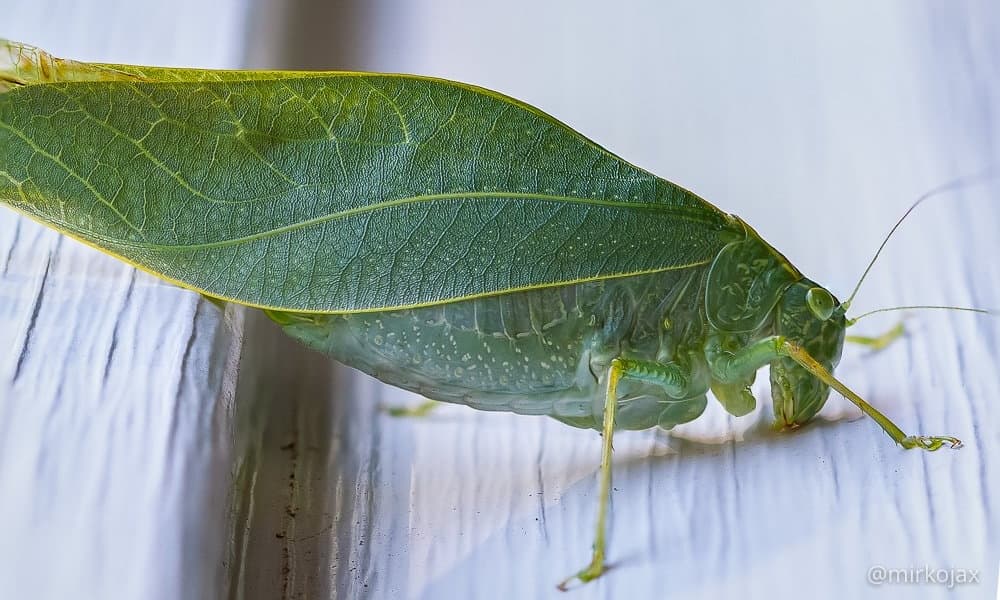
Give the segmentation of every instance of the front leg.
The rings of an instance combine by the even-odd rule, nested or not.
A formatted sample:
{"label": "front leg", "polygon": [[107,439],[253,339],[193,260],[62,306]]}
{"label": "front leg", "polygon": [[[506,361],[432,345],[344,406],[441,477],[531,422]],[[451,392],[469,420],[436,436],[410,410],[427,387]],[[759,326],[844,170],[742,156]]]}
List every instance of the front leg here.
{"label": "front leg", "polygon": [[731,415],[739,417],[750,413],[756,407],[756,400],[750,389],[758,370],[776,358],[780,340],[769,338],[745,347],[739,337],[715,333],[709,337],[705,351],[712,377],[711,390],[716,398]]}
{"label": "front leg", "polygon": [[705,354],[713,379],[723,384],[740,384],[753,377],[759,369],[780,357],[785,338],[781,336],[772,336],[764,338],[749,345],[744,345],[737,336],[714,333],[708,337],[705,348]]}
{"label": "front leg", "polygon": [[790,358],[823,383],[830,386],[854,404],[865,414],[871,418],[898,444],[907,449],[918,448],[933,451],[947,445],[956,448],[961,446],[961,441],[951,436],[913,436],[905,434],[896,424],[837,379],[821,364],[812,357],[802,346],[781,336],[770,336],[741,348],[737,347],[738,338],[713,333],[706,345],[706,354],[713,377],[725,383],[734,383],[782,356]]}
{"label": "front leg", "polygon": [[870,417],[898,444],[907,449],[918,448],[930,451],[936,450],[946,445],[952,448],[958,448],[962,446],[962,442],[957,438],[950,436],[913,436],[905,434],[897,425],[838,380],[803,348],[797,344],[786,340],[780,346],[782,355],[790,357],[814,376],[833,388],[857,406],[862,412]]}

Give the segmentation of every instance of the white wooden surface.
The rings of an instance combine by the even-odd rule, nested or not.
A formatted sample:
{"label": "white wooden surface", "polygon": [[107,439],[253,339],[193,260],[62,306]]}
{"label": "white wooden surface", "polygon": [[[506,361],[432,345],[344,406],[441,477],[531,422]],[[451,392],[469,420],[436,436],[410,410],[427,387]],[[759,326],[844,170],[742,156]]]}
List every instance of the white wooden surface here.
{"label": "white wooden surface", "polygon": [[[0,209],[0,597],[58,599],[218,598],[228,589],[228,532],[236,441],[233,426],[235,380],[242,332],[242,312],[224,314],[195,295],[167,285]],[[115,1],[5,0],[0,36],[35,44],[62,56],[94,60],[234,66],[243,45],[243,7],[237,2],[210,3],[182,0],[169,3]],[[192,21],[191,14],[203,15],[205,22]]]}
{"label": "white wooden surface", "polygon": [[[392,420],[378,411],[380,404],[419,401],[298,348],[256,314],[248,314],[235,404],[227,402],[226,361],[239,337],[211,307],[5,214],[0,213],[0,289],[0,532],[0,593],[14,597],[552,598],[556,581],[585,564],[592,535],[599,438],[548,420],[446,408],[424,421]],[[770,3],[536,2],[474,3],[446,0],[276,3],[251,3],[245,59],[251,66],[327,66],[417,72],[474,82],[512,94],[547,110],[633,162],[683,184],[747,220],[813,278],[846,295],[887,228],[916,195],[950,178],[997,163],[1000,95],[998,9],[988,2]],[[995,597],[1000,545],[999,323],[981,317],[926,313],[912,315],[908,339],[880,355],[850,349],[837,373],[908,430],[959,435],[967,448],[932,455],[900,451],[841,399],[832,400],[819,423],[788,436],[769,433],[766,409],[736,421],[717,410],[674,434],[636,433],[617,436],[610,559],[617,567],[600,581],[571,593],[573,598]],[[199,3],[161,10],[130,3],[18,3],[1,32],[77,58],[221,66],[238,62],[241,5]],[[928,203],[900,232],[857,301],[859,310],[915,301],[1000,306],[998,183]],[[982,583],[949,590],[942,585],[872,586],[866,576],[871,566],[979,569]],[[894,321],[871,319],[860,332],[876,332]],[[196,26],[190,15],[221,11]]]}
{"label": "white wooden surface", "polygon": [[[808,274],[846,296],[887,229],[917,195],[952,177],[996,163],[1000,98],[998,9],[989,2],[694,3],[509,1],[504,4],[424,0],[409,3],[369,2],[359,20],[346,24],[365,52],[321,60],[329,39],[286,36],[283,56],[312,56],[312,65],[426,73],[477,83],[514,95],[549,111],[626,158],[693,189],[754,225]],[[610,559],[617,567],[602,580],[571,593],[573,598],[861,598],[993,598],[999,557],[998,321],[955,314],[921,313],[907,320],[911,335],[884,354],[849,349],[838,374],[908,430],[958,434],[968,445],[960,451],[904,452],[840,398],[832,399],[818,424],[786,436],[768,432],[769,406],[742,420],[729,419],[716,409],[700,422],[668,436],[650,432],[617,436]],[[378,413],[377,405],[419,400],[342,369],[332,382],[314,357],[304,362],[276,342],[274,329],[261,324],[249,340],[268,339],[265,363],[285,405],[269,404],[273,419],[263,436],[245,569],[260,598],[281,589],[286,597],[403,598],[552,598],[556,581],[585,564],[592,536],[599,437],[545,419],[480,413],[449,406],[424,421],[393,420]],[[998,184],[940,198],[916,214],[892,244],[856,303],[858,310],[913,302],[1000,305]],[[978,569],[983,583],[951,589],[938,584],[872,586],[867,571],[873,567]],[[329,6],[300,21],[340,31]],[[858,329],[875,334],[895,321],[872,318]],[[306,387],[286,393],[297,368]]]}

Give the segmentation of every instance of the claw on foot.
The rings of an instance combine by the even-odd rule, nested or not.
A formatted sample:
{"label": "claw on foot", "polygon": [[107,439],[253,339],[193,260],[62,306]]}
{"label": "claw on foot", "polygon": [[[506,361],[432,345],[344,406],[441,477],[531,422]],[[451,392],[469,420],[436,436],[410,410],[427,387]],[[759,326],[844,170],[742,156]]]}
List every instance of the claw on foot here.
{"label": "claw on foot", "polygon": [[569,585],[577,579],[581,584],[585,584],[598,578],[607,571],[607,567],[601,562],[595,561],[578,573],[564,580],[557,585],[557,589],[564,592],[570,589]]}
{"label": "claw on foot", "polygon": [[959,439],[949,436],[907,436],[900,444],[907,449],[917,448],[929,451],[935,451],[947,445],[952,449],[962,448],[963,444]]}
{"label": "claw on foot", "polygon": [[794,423],[789,423],[780,419],[775,419],[770,426],[771,431],[779,433],[788,433],[800,429],[803,424],[792,422]]}

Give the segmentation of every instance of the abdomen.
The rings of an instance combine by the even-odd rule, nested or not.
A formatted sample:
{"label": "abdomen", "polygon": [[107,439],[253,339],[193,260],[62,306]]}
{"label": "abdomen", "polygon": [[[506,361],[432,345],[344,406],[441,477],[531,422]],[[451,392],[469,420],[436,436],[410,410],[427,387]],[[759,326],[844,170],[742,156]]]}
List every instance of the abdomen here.
{"label": "abdomen", "polygon": [[[545,414],[566,420],[584,419],[586,427],[603,411],[603,392],[599,382],[611,359],[624,351],[633,357],[653,360],[662,347],[663,300],[691,275],[688,270],[527,291],[427,307],[387,312],[317,316],[313,321],[284,324],[285,332],[314,348],[390,384],[418,393],[431,399],[468,405],[478,409],[510,411],[525,414]],[[607,319],[622,315],[629,320],[613,334],[620,339],[607,340]],[[615,301],[629,306],[610,306]]]}

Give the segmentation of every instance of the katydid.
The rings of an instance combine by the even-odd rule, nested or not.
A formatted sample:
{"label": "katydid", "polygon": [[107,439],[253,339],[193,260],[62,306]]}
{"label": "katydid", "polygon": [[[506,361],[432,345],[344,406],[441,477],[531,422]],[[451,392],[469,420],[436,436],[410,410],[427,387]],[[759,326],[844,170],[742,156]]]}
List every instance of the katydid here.
{"label": "katydid", "polygon": [[[750,387],[759,368],[768,366],[777,423],[792,428],[812,420],[834,388],[871,417],[902,447],[930,450],[961,445],[953,436],[909,436],[832,375],[843,350],[849,305],[804,275],[739,217],[727,214],[689,191],[627,163],[539,110],[492,91],[456,82],[417,76],[346,72],[218,71],[82,63],[58,59],[29,46],[6,41],[0,54],[0,201],[33,219],[205,297],[262,309],[293,338],[381,380],[436,400],[490,410],[542,415],[603,433],[599,510],[592,559],[574,578],[589,582],[606,571],[605,525],[611,486],[612,439],[616,429],[670,428],[695,419],[707,408],[709,390],[731,415],[746,415],[757,404]],[[856,339],[878,348],[899,335]]]}

